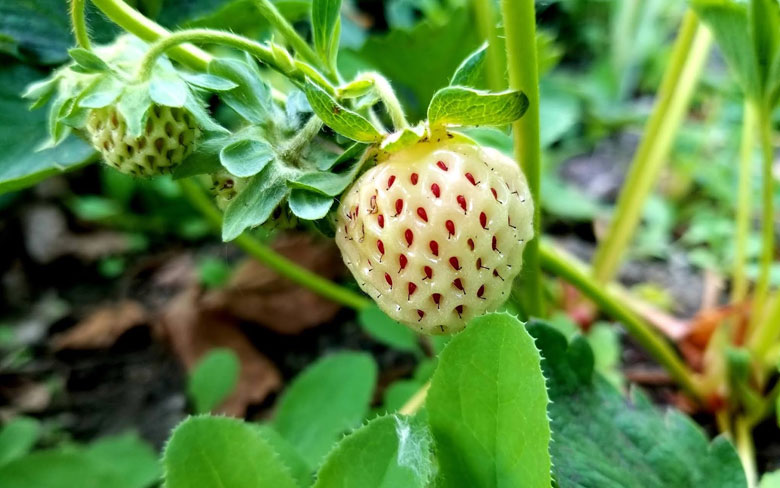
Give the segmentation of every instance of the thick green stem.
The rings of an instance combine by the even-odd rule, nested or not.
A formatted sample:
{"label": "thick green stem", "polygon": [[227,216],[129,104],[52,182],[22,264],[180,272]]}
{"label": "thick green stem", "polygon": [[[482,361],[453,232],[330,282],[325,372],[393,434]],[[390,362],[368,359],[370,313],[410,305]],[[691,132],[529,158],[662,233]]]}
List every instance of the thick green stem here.
{"label": "thick green stem", "polygon": [[759,118],[760,141],[762,153],[762,210],[761,235],[762,249],[760,263],[760,272],[756,288],[756,310],[761,310],[766,299],[770,285],[770,274],[775,252],[774,245],[774,215],[773,196],[774,190],[772,169],[774,153],[771,138],[771,113],[769,109],[762,107]]}
{"label": "thick green stem", "polygon": [[316,115],[312,115],[305,125],[301,129],[287,144],[281,153],[281,157],[288,160],[297,156],[305,146],[309,144],[319,132],[323,126],[323,122]]}
{"label": "thick green stem", "polygon": [[70,0],[70,11],[72,26],[77,44],[78,46],[88,50],[91,49],[91,43],[85,16],[85,6],[86,0]]}
{"label": "thick green stem", "polygon": [[520,275],[521,284],[519,297],[524,313],[529,316],[543,316],[544,310],[539,255],[539,238],[541,234],[541,201],[540,196],[541,152],[540,141],[538,68],[536,42],[536,25],[534,0],[501,0],[501,5],[505,32],[509,85],[511,89],[524,91],[529,101],[529,107],[525,115],[513,124],[515,158],[525,173],[534,205],[534,237],[525,248],[523,269]]}
{"label": "thick green stem", "polygon": [[694,375],[671,346],[645,321],[622,303],[619,297],[608,287],[592,278],[589,270],[575,258],[555,249],[550,243],[543,242],[540,248],[542,265],[548,271],[564,279],[593,301],[605,313],[621,323],[633,338],[643,346],[654,359],[663,366],[674,380],[695,399],[702,400],[702,395],[699,385]]}
{"label": "thick green stem", "polygon": [[750,230],[751,212],[751,174],[757,117],[755,105],[746,98],[744,106],[739,165],[737,210],[736,219],[735,254],[732,271],[731,300],[734,304],[744,301],[747,295],[748,284],[745,272],[746,264],[747,242]]}
{"label": "thick green stem", "polygon": [[692,95],[712,43],[710,31],[701,25],[693,12],[687,11],[674,47],[671,61],[665,73],[653,111],[648,121],[614,212],[608,232],[598,247],[594,257],[594,272],[597,279],[604,283],[610,281],[614,276],[628,244],[639,222],[644,203],[655,183],[666,159]]}
{"label": "thick green stem", "polygon": [[384,105],[396,130],[400,130],[409,127],[403,108],[388,80],[382,74],[375,72],[368,72],[362,74],[353,81],[350,85],[355,87],[359,87],[362,81],[368,82]]}
{"label": "thick green stem", "polygon": [[738,453],[745,472],[748,484],[748,488],[755,488],[757,484],[757,470],[755,456],[755,449],[752,434],[752,429],[747,420],[740,417],[735,420],[735,441]]}
{"label": "thick green stem", "polygon": [[[170,32],[158,24],[147,18],[121,0],[92,0],[93,4],[101,10],[107,17],[125,30],[148,42],[154,42],[161,38],[169,36]],[[207,53],[193,45],[177,45],[171,49],[170,56],[180,62],[196,70],[205,71],[212,57]]]}
{"label": "thick green stem", "polygon": [[[298,265],[252,237],[245,232],[235,239],[234,243],[248,254],[289,280],[323,297],[351,308],[358,310],[371,306],[372,302],[367,298],[348,289],[342,287]],[[196,182],[191,179],[179,180],[179,185],[187,199],[207,220],[217,230],[222,228],[222,215]]]}
{"label": "thick green stem", "polygon": [[506,89],[505,66],[501,59],[501,54],[500,50],[501,44],[498,35],[497,22],[497,18],[493,0],[474,0],[473,6],[477,27],[481,37],[488,42],[486,57],[486,74],[488,87],[493,91],[500,91]]}

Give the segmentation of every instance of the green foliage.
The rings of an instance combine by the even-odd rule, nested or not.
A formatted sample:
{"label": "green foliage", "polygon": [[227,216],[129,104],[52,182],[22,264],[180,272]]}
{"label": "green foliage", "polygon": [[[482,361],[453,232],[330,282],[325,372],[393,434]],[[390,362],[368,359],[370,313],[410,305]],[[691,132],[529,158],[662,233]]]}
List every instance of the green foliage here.
{"label": "green foliage", "polygon": [[0,466],[7,463],[15,460],[27,454],[37,442],[40,435],[40,424],[35,419],[24,417],[16,417],[4,425],[0,431]]}
{"label": "green foliage", "polygon": [[420,352],[416,334],[410,329],[395,321],[390,318],[376,306],[371,307],[360,310],[358,314],[358,319],[364,331],[376,340],[396,349],[412,352]]}
{"label": "green foliage", "polygon": [[256,486],[273,486],[277,488],[296,488],[298,485],[287,468],[275,453],[271,444],[267,442],[256,428],[237,419],[201,416],[187,419],[175,429],[165,449],[164,458],[166,488],[244,488]]}
{"label": "green foliage", "polygon": [[427,426],[417,419],[394,415],[375,419],[343,439],[328,456],[317,476],[314,488],[358,488],[365,487],[388,488],[426,488],[436,471],[431,452],[432,442]]}
{"label": "green foliage", "polygon": [[315,49],[326,66],[334,66],[336,61],[338,50],[341,26],[340,20],[341,0],[311,0],[311,13],[313,40]]}
{"label": "green foliage", "polygon": [[547,391],[541,369],[539,352],[521,322],[507,314],[491,314],[475,319],[446,346],[434,375],[426,404],[439,462],[439,480],[448,486],[479,487],[524,486],[549,486],[551,465],[548,449],[550,430],[547,415]]}
{"label": "green foliage", "polygon": [[237,383],[240,370],[240,362],[235,353],[229,349],[213,349],[200,359],[190,374],[187,389],[196,413],[207,413],[219,405],[234,390]]}
{"label": "green foliage", "polygon": [[208,69],[209,73],[238,85],[236,88],[221,93],[221,99],[230,107],[248,121],[254,124],[263,124],[268,122],[270,116],[269,109],[272,105],[270,88],[263,80],[254,61],[249,58],[244,61],[236,59],[216,58],[209,63]]}
{"label": "green foliage", "polygon": [[442,125],[484,125],[499,126],[508,124],[521,117],[527,109],[529,104],[528,99],[522,92],[514,91],[508,91],[500,93],[489,93],[463,87],[452,86],[440,90],[435,93],[428,108],[428,120],[431,126]]}
{"label": "green foliage", "polygon": [[308,82],[305,86],[305,94],[314,112],[328,126],[345,137],[358,142],[370,143],[381,141],[382,135],[370,122],[360,115],[344,107],[319,87]]}
{"label": "green foliage", "polygon": [[467,57],[457,68],[450,82],[450,86],[457,86],[476,87],[477,84],[482,74],[483,67],[485,62],[488,44],[484,43],[481,47]]}
{"label": "green foliage", "polygon": [[366,414],[376,382],[376,365],[370,356],[360,353],[339,353],[320,359],[302,373],[288,386],[280,400],[272,426],[294,447],[312,470],[318,466],[333,444],[338,439],[347,431],[358,426]]}
{"label": "green foliage", "polygon": [[220,150],[219,157],[221,165],[232,174],[238,177],[250,177],[262,171],[269,162],[273,160],[275,156],[273,151],[269,144],[264,141],[256,139],[240,139],[225,146]]}
{"label": "green foliage", "polygon": [[292,190],[288,201],[289,207],[295,216],[305,220],[316,220],[324,218],[328,213],[332,206],[334,201],[332,197],[326,196],[319,193],[303,190]]}

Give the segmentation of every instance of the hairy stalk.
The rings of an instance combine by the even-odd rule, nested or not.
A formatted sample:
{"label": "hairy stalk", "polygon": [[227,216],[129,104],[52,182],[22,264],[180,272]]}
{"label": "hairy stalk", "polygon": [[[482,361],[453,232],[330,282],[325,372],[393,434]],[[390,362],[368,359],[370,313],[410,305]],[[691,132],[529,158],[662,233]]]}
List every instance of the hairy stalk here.
{"label": "hairy stalk", "polygon": [[292,61],[292,66],[280,65],[275,52],[272,48],[238,35],[226,32],[207,29],[192,29],[175,32],[153,43],[141,62],[138,72],[139,81],[146,81],[151,75],[157,59],[166,52],[184,43],[201,42],[225,45],[248,52],[262,62],[288,76],[299,83],[304,83],[307,77],[331,94],[335,94],[335,88],[312,68],[305,71],[301,68],[306,64],[299,61]]}
{"label": "hairy stalk", "polygon": [[519,296],[523,311],[528,316],[543,316],[544,310],[539,255],[539,240],[541,233],[541,203],[540,196],[541,152],[540,141],[538,68],[536,42],[536,25],[534,0],[501,0],[501,5],[506,41],[507,62],[510,88],[524,91],[529,101],[529,108],[523,117],[513,123],[514,145],[514,156],[524,171],[534,204],[534,215],[533,219],[534,237],[527,245],[524,252],[524,264],[519,278],[522,284]]}
{"label": "hairy stalk", "polygon": [[473,7],[478,31],[482,39],[488,42],[488,46],[486,54],[486,71],[488,87],[493,91],[500,91],[506,89],[506,83],[504,65],[501,59],[499,50],[501,45],[498,35],[497,22],[497,18],[493,0],[474,0]]}
{"label": "hairy stalk", "polygon": [[389,82],[384,76],[377,72],[367,72],[360,75],[355,79],[353,83],[363,81],[369,82],[386,109],[396,130],[401,130],[409,126],[402,106]]}
{"label": "hairy stalk", "polygon": [[605,313],[621,323],[634,339],[642,345],[656,361],[660,363],[677,383],[695,399],[702,400],[701,389],[693,373],[685,364],[673,348],[648,324],[639,316],[623,304],[619,297],[610,289],[592,278],[589,270],[575,258],[553,248],[551,244],[544,242],[541,246],[541,261],[544,268],[567,281],[595,303]]}
{"label": "hairy stalk", "polygon": [[282,151],[280,156],[284,159],[291,159],[296,157],[306,145],[308,145],[311,141],[319,132],[323,126],[323,122],[316,115],[312,115],[301,130],[287,143],[286,147]]}
{"label": "hairy stalk", "polygon": [[751,215],[751,187],[750,189],[752,159],[754,146],[757,117],[755,106],[750,100],[746,99],[744,105],[739,165],[737,210],[736,219],[735,254],[732,272],[731,302],[735,304],[744,301],[747,295],[748,285],[745,273],[747,240],[749,235]]}
{"label": "hairy stalk", "polygon": [[[372,302],[367,298],[348,289],[342,287],[298,265],[257,240],[245,232],[237,238],[233,242],[248,254],[278,273],[293,282],[323,297],[351,308],[358,310],[371,306]],[[179,185],[187,199],[207,220],[217,230],[222,228],[222,215],[196,182],[191,179],[179,180]]]}
{"label": "hairy stalk", "polygon": [[70,9],[71,21],[76,41],[79,47],[89,50],[91,47],[91,42],[85,16],[85,6],[86,0],[70,0]]}
{"label": "hairy stalk", "polygon": [[691,10],[685,14],[673,52],[670,64],[665,72],[654,109],[645,127],[642,140],[633,159],[628,176],[619,197],[608,232],[598,247],[593,260],[595,277],[602,283],[610,281],[614,276],[628,244],[639,222],[644,203],[655,183],[664,163],[688,105],[712,43],[710,30],[700,26],[697,18]]}

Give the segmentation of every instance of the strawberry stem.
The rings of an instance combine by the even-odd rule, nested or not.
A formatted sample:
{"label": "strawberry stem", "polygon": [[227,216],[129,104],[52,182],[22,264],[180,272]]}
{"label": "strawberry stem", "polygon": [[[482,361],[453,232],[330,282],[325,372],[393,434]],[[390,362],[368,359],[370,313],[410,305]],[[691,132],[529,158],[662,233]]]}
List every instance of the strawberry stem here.
{"label": "strawberry stem", "polygon": [[79,47],[89,50],[91,49],[91,43],[85,17],[85,0],[70,0],[70,12],[72,25],[76,41]]}
{"label": "strawberry stem", "polygon": [[751,210],[751,169],[754,151],[756,125],[757,119],[755,105],[751,100],[746,99],[744,105],[739,164],[738,187],[735,245],[735,255],[732,269],[731,302],[737,304],[743,301],[747,297],[748,285],[745,270],[748,237],[750,232]]}
{"label": "strawberry stem", "polygon": [[368,82],[384,105],[392,121],[395,130],[400,130],[409,127],[403,108],[388,80],[378,72],[363,73],[359,76],[347,86],[358,85],[362,82]]}

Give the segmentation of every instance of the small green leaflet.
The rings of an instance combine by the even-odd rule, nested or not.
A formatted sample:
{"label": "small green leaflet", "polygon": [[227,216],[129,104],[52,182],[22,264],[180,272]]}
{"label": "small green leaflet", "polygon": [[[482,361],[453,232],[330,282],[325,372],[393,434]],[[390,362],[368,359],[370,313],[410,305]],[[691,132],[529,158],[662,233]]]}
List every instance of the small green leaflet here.
{"label": "small green leaflet", "polygon": [[124,90],[124,84],[113,75],[105,75],[80,94],[79,106],[85,108],[100,108],[105,107],[113,103],[121,95]]}
{"label": "small green leaflet", "polygon": [[354,179],[362,166],[361,161],[357,161],[344,171],[337,173],[326,171],[305,173],[296,179],[289,182],[291,187],[309,190],[315,192],[328,196],[333,197],[341,194]]}
{"label": "small green leaflet", "polygon": [[188,418],[175,429],[166,447],[164,454],[164,462],[166,475],[165,488],[241,488],[256,487],[297,488],[297,484],[289,470],[281,461],[270,444],[264,438],[255,426],[233,418],[201,416]]}
{"label": "small green leaflet", "polygon": [[450,83],[451,86],[459,86],[474,87],[479,79],[485,62],[488,45],[486,41],[480,48],[466,58],[457,68]]}
{"label": "small green leaflet", "polygon": [[772,64],[780,48],[780,3],[776,0],[750,0],[748,13],[750,35],[753,42],[762,91],[766,97],[772,85],[771,76]]}
{"label": "small green leaflet", "polygon": [[342,106],[323,90],[317,86],[307,81],[304,90],[307,98],[316,115],[329,127],[343,136],[359,142],[370,143],[377,142],[382,139],[382,135],[370,122],[360,115]]}
{"label": "small green leaflet", "polygon": [[229,106],[248,121],[255,124],[261,124],[267,121],[269,117],[269,108],[271,104],[271,95],[270,88],[263,81],[255,66],[254,61],[246,62],[235,59],[216,58],[210,62],[208,68],[209,73],[234,83],[239,86],[228,91],[224,91],[220,95],[221,99]]}
{"label": "small green leaflet", "polygon": [[5,424],[0,430],[0,466],[23,456],[27,454],[37,442],[41,433],[41,428],[40,423],[35,419],[21,416],[12,419]]}
{"label": "small green leaflet", "polygon": [[256,139],[241,139],[227,145],[220,150],[219,159],[222,165],[232,174],[239,177],[249,177],[258,173],[264,169],[268,163],[274,159],[275,155],[273,150],[267,142]]}
{"label": "small green leaflet", "polygon": [[547,413],[548,397],[538,351],[524,325],[514,317],[504,313],[493,313],[473,319],[465,330],[454,337],[443,351],[433,377],[426,405],[439,463],[439,481],[447,487],[550,487],[551,462],[548,447],[551,435]]}
{"label": "small green leaflet", "polygon": [[464,87],[452,86],[441,89],[435,93],[428,108],[428,120],[431,127],[446,125],[467,126],[485,125],[496,126],[508,124],[522,117],[529,105],[528,99],[524,93],[517,91],[508,91],[497,93],[491,93]]}
{"label": "small green leaflet", "polygon": [[415,332],[390,318],[375,305],[362,309],[358,313],[358,320],[363,330],[376,340],[396,349],[416,353],[420,352],[420,348]]}
{"label": "small green leaflet", "polygon": [[239,85],[232,81],[212,74],[200,73],[196,73],[192,74],[188,73],[179,73],[179,76],[189,84],[198,87],[214,91],[226,91],[237,87]]}
{"label": "small green leaflet", "polygon": [[392,415],[375,419],[343,439],[329,455],[319,472],[314,488],[372,487],[381,488],[423,488],[428,486],[435,472],[435,465],[431,456],[432,441],[427,427],[423,422],[407,417]]}
{"label": "small green leaflet", "polygon": [[313,0],[311,3],[311,9],[312,30],[315,48],[318,54],[327,67],[335,64],[339,41],[340,33],[340,18],[341,0]]}
{"label": "small green leaflet", "polygon": [[334,201],[333,197],[322,195],[323,194],[300,189],[295,189],[291,191],[288,201],[289,207],[293,214],[304,220],[317,220],[325,217],[330,209]]}
{"label": "small green leaflet", "polygon": [[126,87],[118,103],[117,108],[126,121],[129,134],[133,137],[140,137],[144,126],[148,116],[148,111],[152,104],[152,101],[149,94],[149,87],[148,82],[136,85],[130,85]]}
{"label": "small green leaflet", "polygon": [[75,61],[76,65],[71,68],[78,72],[88,73],[106,71],[110,69],[108,65],[96,54],[93,52],[83,48],[71,48],[68,52],[71,58]]}
{"label": "small green leaflet", "polygon": [[219,348],[210,351],[198,361],[191,373],[188,381],[187,390],[197,413],[206,413],[217,407],[234,390],[237,383],[240,369],[240,364],[237,356],[231,349]]}
{"label": "small green leaflet", "polygon": [[188,95],[189,89],[187,85],[176,73],[164,72],[155,72],[152,76],[149,85],[149,95],[153,102],[157,104],[172,107],[183,107],[186,101]]}

